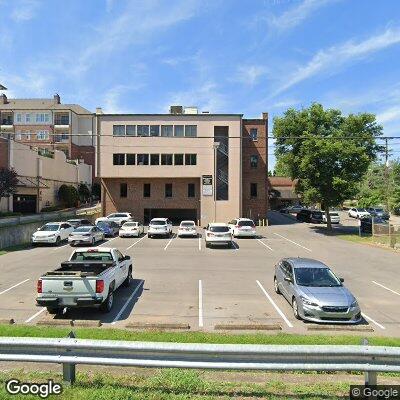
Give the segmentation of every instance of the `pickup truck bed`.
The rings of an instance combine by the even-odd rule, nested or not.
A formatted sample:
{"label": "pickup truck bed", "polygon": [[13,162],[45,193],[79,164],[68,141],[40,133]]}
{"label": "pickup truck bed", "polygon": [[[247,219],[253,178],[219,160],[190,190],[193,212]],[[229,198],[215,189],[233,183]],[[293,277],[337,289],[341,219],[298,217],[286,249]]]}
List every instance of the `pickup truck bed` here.
{"label": "pickup truck bed", "polygon": [[61,266],[53,271],[50,271],[44,274],[43,277],[56,276],[69,276],[73,275],[82,276],[96,276],[101,274],[108,269],[116,265],[114,261],[101,262],[95,261],[88,261],[83,263],[82,261],[69,261],[61,263]]}

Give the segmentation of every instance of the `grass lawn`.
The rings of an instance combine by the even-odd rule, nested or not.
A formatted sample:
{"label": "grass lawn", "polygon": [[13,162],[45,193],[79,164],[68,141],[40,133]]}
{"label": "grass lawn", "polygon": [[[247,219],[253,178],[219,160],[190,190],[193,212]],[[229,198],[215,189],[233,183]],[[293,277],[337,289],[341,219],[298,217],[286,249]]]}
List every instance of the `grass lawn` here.
{"label": "grass lawn", "polygon": [[23,250],[31,246],[30,243],[26,243],[22,244],[9,247],[2,249],[0,249],[0,255],[2,255],[6,254],[10,252]]}
{"label": "grass lawn", "polygon": [[372,236],[361,236],[361,237],[357,234],[345,234],[341,235],[337,235],[338,238],[352,242],[356,243],[367,244],[375,244],[375,243]]}

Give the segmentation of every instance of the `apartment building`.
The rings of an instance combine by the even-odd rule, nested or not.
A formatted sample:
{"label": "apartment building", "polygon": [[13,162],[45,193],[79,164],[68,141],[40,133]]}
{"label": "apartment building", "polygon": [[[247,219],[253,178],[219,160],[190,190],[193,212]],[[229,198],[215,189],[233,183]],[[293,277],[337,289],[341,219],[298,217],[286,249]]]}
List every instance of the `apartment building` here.
{"label": "apartment building", "polygon": [[95,141],[93,136],[94,128],[94,116],[90,111],[77,104],[62,104],[58,94],[49,99],[9,99],[3,93],[0,97],[0,133],[11,135],[16,141],[34,147],[44,154],[53,152],[57,150],[64,152],[68,159],[83,159],[85,163],[95,166]]}
{"label": "apartment building", "polygon": [[265,218],[267,209],[267,190],[266,186],[268,117],[266,113],[259,119],[243,119],[242,114],[221,114],[199,113],[195,107],[186,108],[179,106],[172,106],[169,114],[105,114],[98,112],[96,116],[97,135],[96,168],[96,176],[101,179],[103,211],[104,215],[117,211],[130,211],[140,222],[146,222],[155,217],[168,217],[177,222],[184,219],[190,219],[198,221],[203,225],[211,221],[221,221],[226,222],[238,216],[248,216],[254,218]]}
{"label": "apartment building", "polygon": [[65,155],[62,151],[55,150],[51,155],[42,155],[36,150],[31,147],[8,138],[0,137],[0,168],[12,168],[18,173],[18,177],[17,193],[9,198],[0,198],[0,211],[11,211],[25,213],[32,213],[39,212],[45,207],[58,205],[58,201],[57,196],[59,187],[63,184],[72,185],[77,187],[80,182],[90,186],[92,182],[92,166],[81,162],[68,162]]}

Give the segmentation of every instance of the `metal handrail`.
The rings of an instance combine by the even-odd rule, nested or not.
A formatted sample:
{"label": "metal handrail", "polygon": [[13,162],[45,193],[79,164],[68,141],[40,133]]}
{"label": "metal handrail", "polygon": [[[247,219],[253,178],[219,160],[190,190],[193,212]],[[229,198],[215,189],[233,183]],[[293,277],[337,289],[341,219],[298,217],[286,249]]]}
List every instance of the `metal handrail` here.
{"label": "metal handrail", "polygon": [[75,380],[75,364],[129,366],[167,368],[229,369],[246,370],[279,370],[292,371],[296,370],[319,371],[359,371],[366,372],[366,383],[376,384],[376,372],[400,372],[400,347],[365,346],[303,345],[262,345],[167,343],[137,342],[65,338],[61,339],[33,338],[0,338],[0,361],[13,361],[58,363],[63,364],[64,381],[71,383]]}

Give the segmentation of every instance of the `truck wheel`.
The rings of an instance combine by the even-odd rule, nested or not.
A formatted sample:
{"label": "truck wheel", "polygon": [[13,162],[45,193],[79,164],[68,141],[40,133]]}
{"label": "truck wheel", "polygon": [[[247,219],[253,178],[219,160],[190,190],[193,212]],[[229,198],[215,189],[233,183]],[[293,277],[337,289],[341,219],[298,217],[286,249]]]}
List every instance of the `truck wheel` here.
{"label": "truck wheel", "polygon": [[113,293],[111,289],[105,301],[100,305],[100,310],[105,313],[106,313],[110,312],[113,306]]}
{"label": "truck wheel", "polygon": [[132,281],[132,268],[130,267],[129,269],[127,278],[124,280],[123,285],[125,287],[129,287]]}
{"label": "truck wheel", "polygon": [[58,246],[59,246],[61,242],[61,238],[59,236],[58,238],[57,236],[55,245]]}
{"label": "truck wheel", "polygon": [[48,313],[53,315],[58,314],[61,310],[60,308],[56,307],[47,307],[47,311]]}

